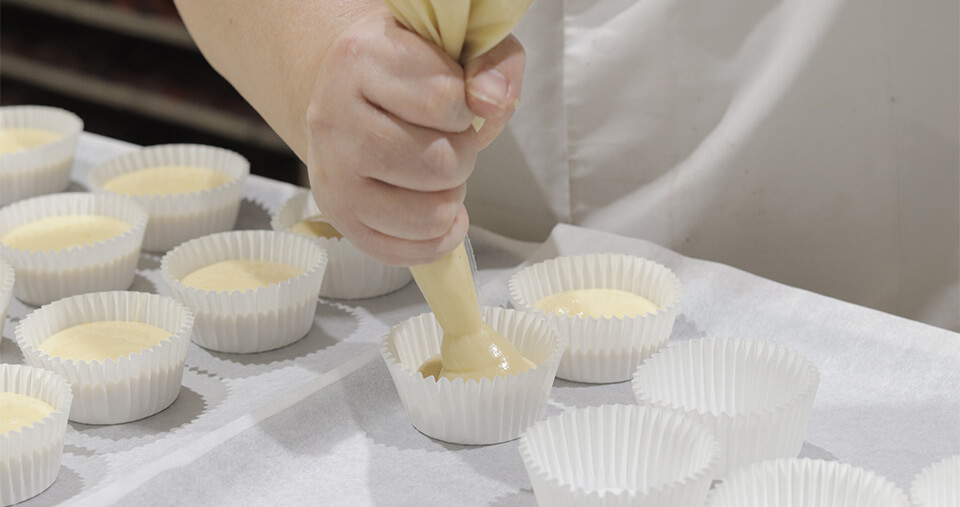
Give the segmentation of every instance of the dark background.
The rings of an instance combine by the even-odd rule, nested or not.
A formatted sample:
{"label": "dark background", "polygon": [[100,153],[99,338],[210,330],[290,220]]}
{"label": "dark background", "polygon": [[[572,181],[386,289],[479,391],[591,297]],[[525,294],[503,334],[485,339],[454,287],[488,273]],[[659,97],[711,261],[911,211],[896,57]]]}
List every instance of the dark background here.
{"label": "dark background", "polygon": [[60,107],[76,113],[84,120],[87,131],[143,145],[170,143],[199,143],[224,147],[239,152],[250,160],[252,173],[294,183],[302,183],[303,165],[238,93],[206,63],[184,27],[171,0],[0,0],[0,105],[38,104]]}

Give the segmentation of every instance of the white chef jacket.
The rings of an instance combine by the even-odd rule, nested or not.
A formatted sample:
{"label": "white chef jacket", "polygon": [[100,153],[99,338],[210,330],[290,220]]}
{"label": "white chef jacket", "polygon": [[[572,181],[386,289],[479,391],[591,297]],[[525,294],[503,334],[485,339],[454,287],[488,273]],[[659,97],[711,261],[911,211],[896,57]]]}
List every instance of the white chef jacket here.
{"label": "white chef jacket", "polygon": [[468,184],[467,207],[473,223],[521,239],[542,240],[559,221],[647,239],[687,255],[726,263],[771,279],[948,328],[960,329],[958,293],[960,229],[958,2],[950,0],[537,0],[515,32],[525,47],[528,61],[520,107],[506,131],[482,154]]}

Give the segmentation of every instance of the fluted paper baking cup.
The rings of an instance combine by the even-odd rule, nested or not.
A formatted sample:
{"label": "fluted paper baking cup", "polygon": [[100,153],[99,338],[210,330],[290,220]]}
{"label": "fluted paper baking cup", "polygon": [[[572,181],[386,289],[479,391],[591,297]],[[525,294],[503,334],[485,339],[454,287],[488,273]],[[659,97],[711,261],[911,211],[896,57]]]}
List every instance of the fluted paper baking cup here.
{"label": "fluted paper baking cup", "polygon": [[[672,331],[680,303],[681,291],[680,281],[670,269],[650,260],[622,254],[588,254],[555,258],[537,263],[514,274],[509,281],[509,289],[515,309],[534,313],[545,319],[570,343],[556,375],[560,378],[577,382],[598,383],[619,382],[629,380],[637,366],[666,343]],[[658,311],[641,316],[618,318],[606,318],[578,317],[544,312],[536,309],[537,302],[546,297],[561,292],[581,289],[617,289],[638,294],[648,299],[659,307]]]}
{"label": "fluted paper baking cup", "polygon": [[[16,330],[16,340],[29,364],[56,372],[66,378],[73,388],[74,401],[69,420],[89,424],[115,424],[141,419],[161,411],[174,402],[180,391],[183,369],[194,320],[191,310],[171,298],[149,293],[116,291],[85,294],[63,299],[37,309],[20,322]],[[78,361],[64,357],[51,356],[39,349],[43,341],[61,330],[88,322],[117,321],[140,322],[162,328],[170,333],[169,339],[116,360]]]}
{"label": "fluted paper baking cup", "polygon": [[14,293],[18,299],[38,306],[65,297],[89,292],[127,289],[132,284],[148,217],[142,207],[132,200],[118,196],[83,193],[63,193],[27,199],[0,209],[0,237],[15,227],[44,218],[67,215],[101,215],[130,223],[130,229],[115,237],[89,245],[47,252],[15,249],[0,243],[0,256],[12,264],[18,275]]}
{"label": "fluted paper baking cup", "polygon": [[635,372],[632,387],[639,404],[655,406],[679,412],[711,429],[723,449],[723,460],[718,470],[718,479],[740,467],[768,459],[796,457],[801,448],[809,416],[819,382],[819,371],[809,360],[782,346],[749,339],[704,338],[680,343],[665,348],[648,359]]}
{"label": "fluted paper baking cup", "polygon": [[[365,254],[344,238],[311,238],[324,248],[328,255],[328,264],[319,296],[337,299],[355,299],[376,297],[402,288],[412,280],[410,269],[386,265]],[[294,194],[272,217],[271,226],[276,231],[290,231],[291,227],[303,220],[321,214],[309,190]]]}
{"label": "fluted paper baking cup", "polygon": [[2,334],[9,304],[12,298],[15,281],[15,272],[12,266],[0,257],[0,339],[2,339]]}
{"label": "fluted paper baking cup", "polygon": [[913,480],[910,491],[911,502],[914,507],[955,507],[960,505],[960,455],[955,455],[939,461],[923,469]]}
{"label": "fluted paper baking cup", "polygon": [[707,429],[674,412],[651,407],[632,405],[604,405],[570,410],[534,424],[520,438],[519,449],[539,506],[570,506],[698,507],[703,505],[716,468],[720,461],[720,446]]}
{"label": "fluted paper baking cup", "polygon": [[[319,291],[327,261],[326,253],[319,245],[300,235],[284,232],[254,230],[219,233],[188,241],[167,253],[161,261],[161,273],[173,296],[193,310],[195,317],[194,342],[205,348],[228,353],[250,353],[271,350],[291,344],[306,335],[313,323]],[[294,266],[305,271],[300,275],[280,283],[242,292],[210,291],[186,286],[180,280],[191,272],[214,263],[238,259],[251,259],[281,263]]]}
{"label": "fluted paper baking cup", "polygon": [[40,494],[54,482],[59,472],[65,431],[72,398],[70,385],[61,377],[53,372],[28,366],[0,364],[0,392],[10,392],[38,399],[52,406],[54,410],[40,421],[18,431],[11,431],[0,435],[0,505],[7,506],[21,502]]}
{"label": "fluted paper baking cup", "polygon": [[483,320],[518,348],[523,356],[536,364],[536,368],[518,374],[472,380],[425,377],[417,371],[424,362],[440,353],[442,331],[432,313],[423,314],[400,323],[392,328],[381,346],[381,353],[393,380],[402,403],[415,427],[427,436],[450,443],[475,445],[499,443],[517,438],[522,431],[541,417],[545,409],[555,374],[565,346],[565,341],[541,319],[533,315],[500,308],[483,308]]}
{"label": "fluted paper baking cup", "polygon": [[0,128],[38,128],[57,132],[61,137],[53,142],[30,149],[0,155],[0,207],[25,198],[62,191],[68,187],[70,180],[70,172],[76,149],[78,137],[83,128],[83,122],[77,115],[59,108],[43,106],[9,106],[0,108]]}
{"label": "fluted paper baking cup", "polygon": [[809,459],[780,459],[758,463],[738,470],[716,487],[710,495],[707,506],[713,507],[908,507],[909,503],[905,493],[888,480],[869,471],[839,462]]}
{"label": "fluted paper baking cup", "polygon": [[104,188],[105,184],[115,177],[134,171],[159,166],[187,166],[214,169],[227,175],[230,179],[227,183],[209,190],[160,196],[128,196],[142,204],[150,216],[143,247],[146,251],[166,251],[188,240],[214,233],[232,230],[237,220],[244,182],[249,174],[249,162],[242,156],[232,151],[212,146],[188,144],[173,144],[148,147],[114,157],[92,168],[87,179],[92,191],[99,193],[112,193]]}

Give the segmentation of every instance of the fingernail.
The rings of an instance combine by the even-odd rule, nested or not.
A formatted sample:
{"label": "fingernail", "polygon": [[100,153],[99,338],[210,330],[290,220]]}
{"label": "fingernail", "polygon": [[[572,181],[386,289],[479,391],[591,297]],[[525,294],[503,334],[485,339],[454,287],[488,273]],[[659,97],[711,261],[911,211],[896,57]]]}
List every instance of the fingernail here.
{"label": "fingernail", "polygon": [[505,75],[494,69],[484,71],[475,77],[468,84],[469,93],[475,98],[503,109],[507,106],[507,81]]}

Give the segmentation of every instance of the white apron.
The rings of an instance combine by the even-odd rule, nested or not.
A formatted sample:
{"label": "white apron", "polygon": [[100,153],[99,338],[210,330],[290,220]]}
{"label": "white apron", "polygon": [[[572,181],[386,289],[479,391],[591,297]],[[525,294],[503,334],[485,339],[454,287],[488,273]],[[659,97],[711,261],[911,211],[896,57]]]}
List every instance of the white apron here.
{"label": "white apron", "polygon": [[467,207],[473,223],[516,238],[542,240],[559,221],[651,240],[686,255],[720,261],[780,282],[953,329],[960,327],[958,292],[960,225],[958,2],[951,0],[638,0],[537,0],[515,32],[527,49],[528,61],[521,105],[511,125],[482,155],[468,184]]}

